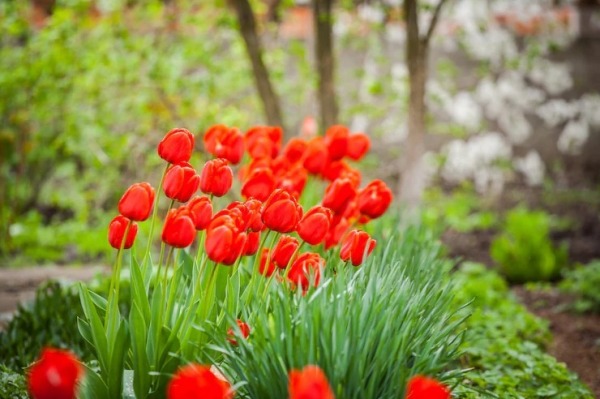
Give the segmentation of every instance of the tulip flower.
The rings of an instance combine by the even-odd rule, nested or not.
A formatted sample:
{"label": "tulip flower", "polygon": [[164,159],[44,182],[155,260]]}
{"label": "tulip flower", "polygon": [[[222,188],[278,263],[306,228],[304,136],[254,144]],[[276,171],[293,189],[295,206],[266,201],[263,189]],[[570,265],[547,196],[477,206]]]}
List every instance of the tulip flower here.
{"label": "tulip flower", "polygon": [[303,213],[302,208],[291,194],[281,189],[278,189],[274,191],[263,205],[262,218],[263,223],[270,229],[282,233],[288,233],[294,231]]}
{"label": "tulip flower", "polygon": [[[136,237],[138,229],[138,225],[136,223],[121,215],[118,215],[110,222],[108,230],[108,240],[111,246],[116,249],[121,249],[122,244],[124,249],[128,249],[132,247]],[[129,223],[130,225],[125,242],[123,244],[123,239]]]}
{"label": "tulip flower", "polygon": [[282,235],[273,250],[272,259],[277,266],[282,269],[285,269],[290,261],[291,258],[298,248],[300,244],[297,239],[291,236],[287,235]]}
{"label": "tulip flower", "polygon": [[328,128],[325,134],[325,144],[327,148],[329,154],[329,158],[333,161],[339,160],[346,156],[347,152],[348,144],[348,140],[350,133],[348,128],[344,126],[340,125],[335,125]]}
{"label": "tulip flower", "polygon": [[267,168],[259,168],[261,169],[256,169],[250,172],[240,191],[245,198],[254,198],[260,201],[265,201],[275,188],[275,178],[272,171]]}
{"label": "tulip flower", "polygon": [[162,234],[162,241],[173,247],[180,248],[185,248],[192,244],[196,236],[196,230],[193,220],[187,207],[183,206],[179,208],[170,210],[167,215],[164,224]]}
{"label": "tulip flower", "polygon": [[306,169],[298,165],[297,166],[293,166],[282,175],[278,180],[277,184],[277,188],[283,189],[298,198],[303,191],[307,182],[308,176]]}
{"label": "tulip flower", "polygon": [[30,367],[28,374],[28,389],[33,399],[75,399],[77,395],[77,389],[78,383],[83,374],[83,367],[72,353],[67,351],[49,348],[42,349],[41,358]]}
{"label": "tulip flower", "polygon": [[246,239],[244,247],[242,254],[245,256],[250,256],[255,255],[258,249],[260,242],[260,232],[247,232],[246,235]]}
{"label": "tulip flower", "polygon": [[220,158],[206,162],[200,175],[200,188],[203,193],[212,194],[215,196],[220,197],[227,193],[231,187],[233,182],[233,173],[226,159]]}
{"label": "tulip flower", "polygon": [[340,253],[340,258],[344,261],[350,260],[354,266],[359,266],[374,249],[376,245],[376,240],[372,239],[367,232],[356,230],[352,230],[343,240]]}
{"label": "tulip flower", "polygon": [[177,164],[190,161],[195,142],[194,135],[186,129],[180,128],[170,130],[158,145],[158,153],[161,158],[172,164]]}
{"label": "tulip flower", "polygon": [[211,201],[208,197],[202,196],[196,196],[190,200],[190,202],[186,205],[188,209],[191,218],[194,224],[196,230],[200,231],[206,229],[210,223],[212,218],[212,212],[213,210]]}
{"label": "tulip flower", "polygon": [[267,277],[269,277],[274,273],[278,266],[274,263],[273,258],[269,259],[270,253],[269,255],[270,250],[267,248],[263,248],[261,255],[259,266],[259,273]]}
{"label": "tulip flower", "polygon": [[392,192],[384,182],[380,180],[374,180],[358,193],[357,201],[360,213],[372,219],[375,219],[381,216],[388,208],[393,198]]}
{"label": "tulip flower", "polygon": [[317,205],[308,211],[299,222],[296,230],[299,236],[306,242],[312,245],[316,245],[322,242],[329,231],[332,217],[332,213],[330,209]]}
{"label": "tulip flower", "polygon": [[323,371],[318,366],[311,365],[304,367],[301,371],[295,370],[291,370],[289,374],[289,384],[288,388],[289,392],[289,399],[335,399],[334,395],[327,378]]}
{"label": "tulip flower", "polygon": [[290,268],[287,276],[290,282],[296,285],[300,285],[304,291],[308,290],[312,281],[314,287],[318,286],[320,279],[321,269],[325,264],[325,260],[316,253],[303,253],[295,260]]}
{"label": "tulip flower", "polygon": [[262,202],[258,200],[254,199],[250,199],[245,202],[244,205],[249,211],[247,218],[247,228],[254,232],[258,232],[264,230],[264,224],[262,221],[262,213],[261,215],[262,207]]}
{"label": "tulip flower", "polygon": [[322,137],[315,137],[307,142],[307,146],[305,150],[304,156],[303,163],[304,168],[310,173],[318,175],[322,172],[328,161],[328,152]]}
{"label": "tulip flower", "polygon": [[149,217],[153,207],[155,195],[155,192],[153,188],[149,183],[144,182],[134,184],[128,188],[120,200],[118,206],[119,213],[131,220],[138,221],[145,221]]}
{"label": "tulip flower", "polygon": [[234,395],[230,383],[218,377],[214,374],[209,366],[190,364],[180,368],[168,384],[167,391],[167,399],[232,399]]}
{"label": "tulip flower", "polygon": [[283,152],[283,156],[289,161],[293,163],[299,162],[302,158],[307,147],[306,141],[300,138],[295,137],[290,139],[284,148]]}
{"label": "tulip flower", "polygon": [[324,206],[332,210],[336,214],[343,214],[348,204],[356,197],[356,190],[352,180],[345,178],[339,178],[332,182],[326,189],[322,204]]}
{"label": "tulip flower", "polygon": [[274,158],[278,155],[281,145],[283,134],[281,127],[271,126],[255,126],[248,130],[245,135],[245,144],[249,154],[253,159],[268,158]]}
{"label": "tulip flower", "polygon": [[449,390],[446,386],[434,379],[419,375],[415,375],[410,379],[407,385],[406,399],[450,399],[451,395]]}
{"label": "tulip flower", "polygon": [[204,139],[204,144],[207,151],[216,157],[226,159],[233,164],[238,164],[242,158],[244,151],[244,138],[237,128],[230,128],[224,125],[213,125],[205,132]]}
{"label": "tulip flower", "polygon": [[357,161],[363,158],[365,154],[369,151],[371,144],[369,137],[363,133],[355,133],[350,135],[348,139],[347,156],[352,159]]}
{"label": "tulip flower", "polygon": [[[236,320],[237,327],[238,325],[240,335],[245,339],[247,339],[250,334],[250,327],[244,322],[238,319],[239,320]],[[233,345],[237,345],[237,341],[234,337],[238,334],[236,330],[235,332],[233,328],[229,328],[227,332],[228,337],[227,340]]]}
{"label": "tulip flower", "polygon": [[243,230],[244,221],[239,220],[233,209],[227,209],[220,212],[214,217],[206,231],[205,250],[208,256],[212,261],[226,265],[232,265],[238,258],[244,249],[246,238],[246,234]]}
{"label": "tulip flower", "polygon": [[345,173],[351,173],[352,168],[343,160],[333,161],[329,162],[323,170],[322,175],[326,180],[333,181],[341,177]]}
{"label": "tulip flower", "polygon": [[186,202],[197,192],[200,182],[200,177],[189,163],[184,163],[172,166],[167,172],[164,179],[163,188],[166,196],[180,202]]}
{"label": "tulip flower", "polygon": [[350,226],[350,222],[344,217],[340,215],[335,215],[332,220],[331,226],[329,231],[325,238],[325,250],[329,249],[334,246],[338,245],[344,234]]}

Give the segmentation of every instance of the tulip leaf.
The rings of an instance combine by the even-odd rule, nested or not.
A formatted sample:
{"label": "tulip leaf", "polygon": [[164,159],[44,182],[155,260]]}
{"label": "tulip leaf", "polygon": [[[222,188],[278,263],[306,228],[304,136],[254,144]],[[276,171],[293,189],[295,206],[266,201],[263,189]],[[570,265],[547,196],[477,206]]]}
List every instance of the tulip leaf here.
{"label": "tulip leaf", "polygon": [[84,364],[85,370],[85,376],[82,383],[80,390],[82,398],[91,399],[111,399],[108,392],[108,387],[100,376],[92,369],[88,366]]}
{"label": "tulip leaf", "polygon": [[79,284],[79,288],[83,310],[85,315],[89,322],[90,330],[92,334],[93,342],[97,357],[102,370],[107,371],[108,369],[108,363],[109,355],[107,339],[106,337],[104,328],[99,316],[89,294],[89,290],[83,284]]}
{"label": "tulip leaf", "polygon": [[77,317],[77,321],[78,329],[81,335],[86,341],[89,345],[93,347],[94,343],[93,335],[90,327],[88,323],[82,319]]}
{"label": "tulip leaf", "polygon": [[150,365],[148,359],[146,349],[146,341],[148,337],[147,332],[147,326],[141,311],[137,303],[134,303],[129,318],[130,322],[131,344],[131,348],[133,353],[132,362],[134,372],[133,379],[133,387],[137,398],[144,398],[150,389],[150,380],[149,369]]}
{"label": "tulip leaf", "polygon": [[111,347],[110,368],[108,372],[108,378],[110,382],[108,385],[111,397],[116,398],[121,397],[123,392],[123,373],[125,363],[124,361],[128,346],[128,337],[129,333],[127,323],[123,320],[121,320],[113,341]]}

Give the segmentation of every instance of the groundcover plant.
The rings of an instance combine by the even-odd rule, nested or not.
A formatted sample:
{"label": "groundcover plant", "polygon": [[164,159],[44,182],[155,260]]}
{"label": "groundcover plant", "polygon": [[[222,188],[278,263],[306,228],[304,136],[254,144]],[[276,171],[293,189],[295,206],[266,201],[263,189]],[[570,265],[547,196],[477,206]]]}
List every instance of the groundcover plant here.
{"label": "groundcover plant", "polygon": [[[445,279],[437,245],[417,228],[397,233],[398,217],[384,216],[392,201],[392,191],[379,179],[363,185],[356,164],[368,151],[371,143],[364,133],[351,133],[344,125],[331,126],[322,137],[295,137],[282,146],[283,131],[278,127],[255,126],[243,134],[234,127],[215,125],[202,135],[206,152],[215,158],[205,161],[199,174],[190,162],[196,144],[194,135],[184,128],[173,129],[158,143],[158,155],[167,162],[157,190],[147,182],[131,184],[118,203],[119,214],[109,223],[108,239],[117,256],[106,299],[81,284],[79,290],[85,317],[78,319],[79,332],[91,347],[96,360],[83,364],[68,351],[46,348],[28,371],[28,387],[33,398],[234,398],[378,398],[449,399],[451,390],[440,381],[456,380],[457,371],[449,372],[447,367],[459,357],[461,319],[453,313],[452,287]],[[130,276],[129,314],[125,318],[119,306],[121,273],[128,267]],[[162,220],[161,249],[157,260],[151,257],[152,239]],[[136,243],[139,222],[150,222],[148,243]],[[136,244],[146,248],[141,257],[126,252]],[[169,200],[165,218],[159,216],[159,200]],[[238,177],[241,197],[231,188]]]}

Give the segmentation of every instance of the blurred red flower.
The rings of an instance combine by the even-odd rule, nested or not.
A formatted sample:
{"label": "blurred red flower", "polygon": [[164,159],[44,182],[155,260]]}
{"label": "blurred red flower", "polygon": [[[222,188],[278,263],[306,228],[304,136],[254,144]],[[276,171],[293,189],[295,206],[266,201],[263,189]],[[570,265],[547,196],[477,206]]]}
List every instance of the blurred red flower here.
{"label": "blurred red flower", "polygon": [[172,164],[177,164],[190,161],[195,142],[194,135],[186,129],[180,128],[175,128],[168,132],[161,141],[158,146],[158,153],[161,158]]}
{"label": "blurred red flower", "polygon": [[267,248],[263,248],[261,255],[259,267],[259,273],[269,278],[276,270],[277,266],[274,262],[272,256],[270,260],[269,258],[270,254],[270,250]]}
{"label": "blurred red flower", "polygon": [[31,395],[34,399],[75,399],[76,397],[78,383],[83,374],[83,367],[74,355],[67,351],[50,348],[43,349],[39,360],[31,366],[28,372],[28,388]]}
{"label": "blurred red flower", "polygon": [[371,144],[369,137],[363,133],[354,133],[349,136],[348,141],[347,156],[352,159],[357,161],[363,158],[365,154],[369,151]]}
{"label": "blurred red flower", "polygon": [[[244,339],[247,339],[250,334],[250,327],[244,322],[238,319],[236,323],[240,331],[239,332]],[[237,345],[237,341],[234,337],[239,333],[232,328],[228,328],[230,329],[227,332],[228,337],[227,340],[233,345]]]}
{"label": "blurred red flower", "polygon": [[382,180],[374,180],[359,192],[357,200],[360,213],[372,219],[380,217],[388,208],[392,201],[393,197],[392,191],[389,188]]}
{"label": "blurred red flower", "polygon": [[234,393],[230,384],[226,381],[217,377],[211,370],[209,366],[190,364],[180,368],[168,384],[167,391],[167,399],[233,399]]}
{"label": "blurred red flower", "polygon": [[357,192],[352,180],[347,178],[339,178],[330,183],[326,189],[322,204],[324,206],[332,210],[336,214],[343,214],[347,206],[356,196]]}
{"label": "blurred red flower", "polygon": [[295,370],[291,370],[289,374],[289,399],[335,399],[334,395],[327,378],[323,371],[318,366],[310,365],[305,367],[301,371]]}
{"label": "blurred red flower", "polygon": [[302,138],[294,137],[289,140],[283,150],[283,155],[289,162],[294,163],[299,162],[302,158],[307,147],[306,141]]}
{"label": "blurred red flower", "polygon": [[209,127],[205,133],[203,139],[206,150],[217,158],[222,158],[226,159],[233,164],[238,164],[243,157],[244,149],[244,139],[238,128],[231,128],[221,124]]}
{"label": "blurred red flower", "polygon": [[328,161],[328,153],[327,148],[322,137],[315,137],[307,142],[307,146],[304,153],[303,164],[304,168],[310,173],[318,175],[321,174]]}
{"label": "blurred red flower", "polygon": [[408,381],[407,388],[406,399],[450,399],[451,395],[449,389],[444,385],[436,380],[435,379],[420,375],[415,375]]}
{"label": "blurred red flower", "polygon": [[242,187],[241,192],[245,198],[253,198],[262,201],[266,200],[275,188],[275,178],[270,168],[259,168],[251,171],[248,175]]}
{"label": "blurred red flower", "polygon": [[329,154],[329,158],[334,161],[342,159],[347,154],[348,144],[348,140],[350,133],[349,129],[342,125],[333,125],[326,130],[325,137],[325,144],[327,148]]}
{"label": "blurred red flower", "polygon": [[126,191],[120,200],[118,206],[119,213],[128,218],[135,221],[144,221],[149,217],[153,207],[155,196],[155,192],[152,186],[149,183],[144,182],[131,185]]}
{"label": "blurred red flower", "polygon": [[245,134],[245,144],[249,154],[253,159],[268,158],[274,158],[278,155],[281,145],[283,136],[283,132],[281,128],[277,126],[256,126],[249,129]]}

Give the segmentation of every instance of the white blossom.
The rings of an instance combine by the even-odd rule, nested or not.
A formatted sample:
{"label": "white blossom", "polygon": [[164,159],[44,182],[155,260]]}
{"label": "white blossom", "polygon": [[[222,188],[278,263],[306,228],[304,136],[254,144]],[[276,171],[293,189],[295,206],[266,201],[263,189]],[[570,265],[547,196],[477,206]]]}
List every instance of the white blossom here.
{"label": "white blossom", "polygon": [[563,99],[552,99],[538,107],[535,111],[536,115],[549,127],[555,127],[575,117],[579,114],[581,106],[580,101],[575,101],[569,102]]}
{"label": "white blossom", "polygon": [[583,96],[580,101],[581,106],[580,106],[582,117],[587,121],[590,126],[595,127],[600,127],[600,95],[596,94],[589,94]]}
{"label": "white blossom", "polygon": [[567,154],[574,155],[581,153],[582,148],[589,136],[589,125],[584,119],[576,119],[568,122],[560,136],[557,145],[560,151]]}
{"label": "white blossom", "polygon": [[552,95],[557,95],[569,89],[573,86],[573,79],[566,63],[561,63],[539,58],[533,65],[528,75],[531,80],[545,89],[549,93]]}
{"label": "white blossom", "polygon": [[522,111],[518,109],[511,109],[513,110],[503,113],[498,119],[499,126],[508,137],[511,142],[515,144],[522,144],[532,135],[532,127]]}
{"label": "white blossom", "polygon": [[473,130],[479,127],[482,121],[482,110],[480,105],[475,100],[471,94],[462,90],[452,99],[445,102],[445,108],[447,112],[455,122],[470,130]]}
{"label": "white blossom", "polygon": [[538,152],[534,150],[530,150],[523,158],[518,158],[514,160],[514,167],[524,175],[526,183],[531,186],[540,186],[543,182],[545,171],[545,165]]}
{"label": "white blossom", "polygon": [[370,23],[379,24],[383,22],[385,18],[384,10],[380,7],[368,4],[363,4],[358,7],[358,17],[363,20]]}

